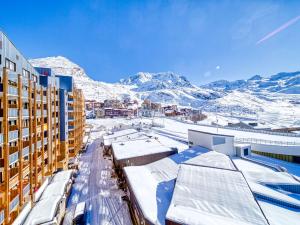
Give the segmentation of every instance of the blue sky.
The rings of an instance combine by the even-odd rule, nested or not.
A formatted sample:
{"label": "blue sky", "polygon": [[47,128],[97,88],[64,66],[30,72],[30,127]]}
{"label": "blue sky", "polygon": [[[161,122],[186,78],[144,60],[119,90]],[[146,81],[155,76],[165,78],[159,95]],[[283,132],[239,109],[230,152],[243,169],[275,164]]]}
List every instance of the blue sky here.
{"label": "blue sky", "polygon": [[0,17],[0,27],[11,39],[26,57],[31,58],[62,55],[70,59],[85,69],[88,75],[94,79],[109,82],[114,82],[140,71],[154,72],[167,71],[173,71],[185,76],[197,85],[220,79],[232,80],[249,77],[256,74],[269,75],[282,71],[291,71],[300,70],[300,21],[295,21],[289,26],[257,45],[257,42],[292,19],[300,15],[300,1],[292,1],[242,0],[178,1],[156,0],[146,1],[138,0],[134,1],[124,0],[117,1],[83,0],[51,0],[27,1],[3,1]]}

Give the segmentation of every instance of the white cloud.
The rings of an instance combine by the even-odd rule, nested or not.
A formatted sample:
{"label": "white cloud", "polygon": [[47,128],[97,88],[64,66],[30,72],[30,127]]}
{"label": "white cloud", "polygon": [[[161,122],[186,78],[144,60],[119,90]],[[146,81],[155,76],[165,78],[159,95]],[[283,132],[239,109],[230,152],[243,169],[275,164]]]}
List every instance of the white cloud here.
{"label": "white cloud", "polygon": [[210,71],[206,71],[203,76],[206,78],[210,77],[212,74]]}
{"label": "white cloud", "polygon": [[220,68],[220,66],[218,64],[216,67],[216,70],[219,70]]}

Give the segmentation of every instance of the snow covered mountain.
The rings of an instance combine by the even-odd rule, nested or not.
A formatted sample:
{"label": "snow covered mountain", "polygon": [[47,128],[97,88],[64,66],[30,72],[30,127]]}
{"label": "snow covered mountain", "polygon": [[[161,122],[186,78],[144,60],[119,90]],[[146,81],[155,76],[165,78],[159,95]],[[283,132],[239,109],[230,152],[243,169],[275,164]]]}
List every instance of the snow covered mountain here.
{"label": "snow covered mountain", "polygon": [[102,101],[106,99],[119,99],[131,97],[133,99],[137,99],[131,91],[129,87],[119,84],[113,84],[102,82],[92,80],[85,72],[81,67],[66,58],[61,56],[55,57],[49,57],[45,58],[33,59],[29,60],[32,65],[38,67],[42,67],[51,68],[53,73],[61,75],[72,76],[74,79],[75,86],[80,89],[82,89],[86,99],[92,100],[93,99]]}
{"label": "snow covered mountain", "polygon": [[171,72],[151,73],[141,72],[122,80],[117,83],[107,83],[92,80],[81,67],[62,56],[37,59],[33,59],[29,61],[35,66],[52,68],[53,72],[60,75],[73,76],[76,87],[82,89],[86,99],[93,99],[103,101],[106,99],[123,99],[127,98],[140,101],[147,99],[164,104],[176,104],[189,107],[200,108],[209,113],[226,115],[231,118],[258,118],[262,121],[275,126],[288,125],[300,125],[300,121],[293,118],[300,118],[300,102],[299,98],[300,90],[300,72],[290,73],[279,73],[268,78],[264,78],[258,75],[246,80],[229,81],[223,80],[210,83],[201,87],[196,86],[190,83],[187,78]]}
{"label": "snow covered mountain", "polygon": [[118,83],[106,83],[92,80],[81,67],[62,56],[52,57],[29,60],[33,66],[52,68],[54,74],[57,74],[69,76],[73,76],[76,87],[82,89],[86,99],[98,99],[102,101],[106,99],[122,99],[129,98],[135,100],[149,99],[156,102],[160,102],[168,104],[177,104],[186,106],[197,107],[201,106],[205,100],[215,99],[221,96],[219,93],[208,89],[201,88],[191,84],[185,77],[170,72],[156,73],[145,73],[141,72],[122,80]]}
{"label": "snow covered mountain", "polygon": [[300,94],[300,71],[295,72],[289,72],[291,73],[283,72],[279,73],[266,78],[259,75],[256,75],[247,80],[239,80],[233,81],[221,80],[213,82],[203,86],[203,87],[208,88],[215,90],[222,90],[227,91],[238,90],[242,91],[246,90],[255,92],[259,92],[266,91],[274,93],[299,94]]}

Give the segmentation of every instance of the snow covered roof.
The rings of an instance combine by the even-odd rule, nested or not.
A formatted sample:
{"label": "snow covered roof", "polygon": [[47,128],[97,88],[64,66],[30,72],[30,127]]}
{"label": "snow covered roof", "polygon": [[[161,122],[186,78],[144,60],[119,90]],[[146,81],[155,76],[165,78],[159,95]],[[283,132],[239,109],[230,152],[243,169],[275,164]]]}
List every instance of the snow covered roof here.
{"label": "snow covered roof", "polygon": [[298,224],[300,220],[300,210],[294,209],[289,209],[284,206],[278,205],[273,204],[267,201],[261,200],[259,198],[258,202],[262,209],[270,224],[273,225],[285,225]]}
{"label": "snow covered roof", "polygon": [[64,170],[66,171],[61,171],[55,174],[52,180],[52,182],[62,181],[69,180],[70,180],[73,172],[73,170]]}
{"label": "snow covered roof", "polygon": [[218,169],[199,166],[181,165],[178,175],[171,203],[166,216],[168,220],[182,224],[197,225],[217,225],[221,224],[225,225],[247,225],[253,224],[260,225],[266,225],[268,224],[242,174],[237,171]]}
{"label": "snow covered roof", "polygon": [[[272,167],[264,166],[251,161],[238,158],[234,158],[233,160],[238,169],[242,171],[246,178],[252,191],[256,197],[263,211],[271,225],[281,225],[298,224],[300,213],[300,196],[299,192],[300,184],[293,176],[285,172],[281,172],[273,170]],[[273,159],[266,159],[265,163],[269,165],[272,162],[278,162],[278,160],[274,161]],[[286,166],[294,167],[293,163],[281,162]],[[259,157],[261,163],[262,161],[263,157]]]}
{"label": "snow covered roof", "polygon": [[[200,164],[198,165],[204,164],[207,166],[226,168],[233,169],[233,166],[228,156],[222,157],[218,155],[219,153],[212,152],[205,148],[199,146],[195,146],[191,148],[152,163],[142,166],[135,166],[125,167],[124,170],[131,189],[135,196],[135,198],[145,218],[154,224],[165,224],[165,218],[172,196],[178,171],[180,164],[185,163]],[[206,163],[203,162],[202,157],[210,160]]]}
{"label": "snow covered roof", "polygon": [[112,145],[110,144],[114,141],[118,141],[116,140],[122,137],[125,137],[130,134],[137,133],[138,131],[134,129],[124,129],[126,130],[117,131],[109,135],[104,135],[103,138],[104,141],[104,145]]}
{"label": "snow covered roof", "polygon": [[24,224],[25,225],[36,225],[45,223],[49,222],[53,220],[56,214],[57,208],[60,202],[61,198],[60,196],[52,196],[54,197],[49,197],[49,198],[38,201],[29,214]]}
{"label": "snow covered roof", "polygon": [[112,143],[113,154],[115,159],[119,160],[132,158],[147,155],[165,152],[175,151],[171,148],[163,145],[157,140],[153,138],[147,138],[145,139],[133,140],[129,141]]}
{"label": "snow covered roof", "polygon": [[189,164],[203,166],[219,168],[223,169],[236,170],[236,169],[230,158],[226,155],[215,151],[209,151],[209,152],[201,154],[201,155],[186,161],[185,164]]}
{"label": "snow covered roof", "polygon": [[69,180],[60,180],[62,181],[51,182],[47,187],[43,193],[40,199],[41,200],[49,198],[53,196],[58,196],[63,197],[64,193],[65,193],[66,187],[69,182]]}

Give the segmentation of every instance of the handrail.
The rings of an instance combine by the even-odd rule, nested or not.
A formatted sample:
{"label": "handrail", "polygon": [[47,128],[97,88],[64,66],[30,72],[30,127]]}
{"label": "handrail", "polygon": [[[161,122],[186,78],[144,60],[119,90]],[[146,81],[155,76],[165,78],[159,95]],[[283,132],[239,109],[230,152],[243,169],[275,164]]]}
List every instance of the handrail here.
{"label": "handrail", "polygon": [[235,138],[235,142],[243,143],[260,144],[270,145],[285,146],[300,146],[300,143],[298,142],[279,141],[267,140],[263,139],[251,138]]}
{"label": "handrail", "polygon": [[282,136],[295,137],[300,137],[300,134],[291,133],[285,132],[279,132],[264,130],[253,129],[245,128],[241,128],[224,126],[218,125],[220,126],[215,125],[203,124],[196,124],[191,121],[183,121],[183,120],[178,118],[162,117],[156,117],[159,118],[164,118],[180,122],[185,123],[194,124],[194,125],[210,127],[225,129],[232,130],[236,130],[249,132],[256,133],[260,133],[274,135]]}

